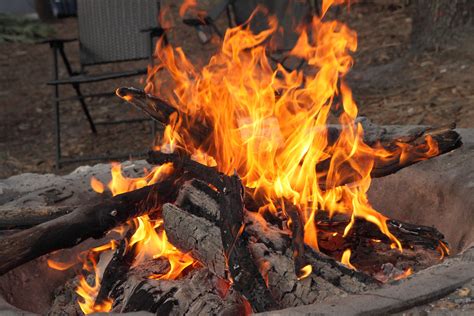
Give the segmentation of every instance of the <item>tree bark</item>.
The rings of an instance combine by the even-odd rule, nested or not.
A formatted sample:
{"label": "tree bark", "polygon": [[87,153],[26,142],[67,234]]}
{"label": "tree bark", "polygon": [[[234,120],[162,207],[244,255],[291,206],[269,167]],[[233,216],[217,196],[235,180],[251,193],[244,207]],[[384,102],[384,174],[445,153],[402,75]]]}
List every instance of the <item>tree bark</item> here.
{"label": "tree bark", "polygon": [[466,31],[466,27],[470,27],[474,26],[474,1],[470,0],[414,0],[415,6],[413,12],[412,47],[416,50],[420,51],[424,50],[437,49],[444,46],[454,39],[457,38],[462,31]]}

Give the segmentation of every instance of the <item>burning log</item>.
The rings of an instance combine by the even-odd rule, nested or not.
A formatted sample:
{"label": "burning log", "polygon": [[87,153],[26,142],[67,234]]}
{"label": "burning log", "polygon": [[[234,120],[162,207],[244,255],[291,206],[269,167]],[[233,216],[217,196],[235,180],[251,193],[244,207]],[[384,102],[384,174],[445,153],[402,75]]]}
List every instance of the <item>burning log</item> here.
{"label": "burning log", "polygon": [[[245,219],[245,228],[242,234],[248,237],[253,260],[259,263],[259,273],[263,274],[272,296],[281,307],[294,306],[320,300],[331,295],[340,295],[345,292],[357,292],[367,284],[374,284],[373,280],[369,277],[345,267],[330,258],[309,250],[301,252],[306,263],[310,262],[316,269],[304,278],[299,278],[294,272],[294,263],[290,246],[292,242],[287,233],[275,227],[263,225],[263,219],[253,212],[246,212]],[[215,242],[222,240],[220,225],[222,214],[215,213],[215,208],[218,203],[215,196],[206,194],[207,189],[201,190],[206,184],[197,181],[193,181],[182,186],[176,205],[167,203],[163,208],[163,217],[168,238],[176,246],[184,252],[191,252],[192,256],[198,259],[216,275],[225,276],[225,248],[221,242]],[[197,196],[203,197],[197,200]]]}
{"label": "burning log", "polygon": [[[239,294],[230,288],[229,284],[224,280],[217,277],[206,269],[197,269],[191,272],[184,278],[177,280],[165,280],[143,279],[141,272],[145,267],[139,266],[127,273],[127,281],[116,289],[114,293],[121,293],[120,296],[113,297],[117,303],[114,307],[113,311],[122,312],[147,311],[157,315],[218,315],[226,314],[231,315],[243,315],[248,313],[245,303]],[[153,265],[156,266],[156,260]]]}
{"label": "burning log", "polygon": [[181,122],[183,130],[187,130],[186,136],[191,137],[193,142],[198,143],[204,142],[212,133],[212,129],[204,120],[200,120],[194,117],[190,117],[165,101],[157,97],[147,93],[140,89],[123,87],[116,90],[117,95],[128,102],[141,110],[151,117],[151,118],[164,125],[168,125],[173,120],[181,119]]}
{"label": "burning log", "polygon": [[292,233],[292,245],[294,260],[295,268],[295,272],[298,278],[302,278],[306,274],[310,272],[310,267],[307,263],[304,256],[305,251],[304,238],[304,224],[302,220],[298,209],[293,205],[289,205],[285,207],[285,211],[291,221],[290,225]]}
{"label": "burning log", "polygon": [[[414,129],[403,135],[389,134],[385,129],[361,119],[364,127],[364,141],[371,146],[375,146],[379,143],[382,147],[395,153],[392,157],[388,158],[375,157],[374,169],[370,172],[372,177],[382,177],[394,173],[423,159],[423,155],[430,149],[428,142],[432,140],[438,149],[434,156],[443,154],[461,146],[462,144],[460,135],[454,131],[456,124],[435,128]],[[154,119],[165,125],[170,123],[172,115],[176,114],[182,118],[183,124],[182,129],[187,130],[186,137],[193,137],[192,142],[200,144],[210,137],[212,133],[212,129],[208,123],[202,119],[188,116],[158,97],[146,93],[139,89],[122,87],[117,90],[117,95],[142,110]],[[342,130],[341,126],[327,126],[329,145],[337,140]],[[330,159],[318,163],[317,168],[319,172],[328,170]],[[401,150],[396,148],[406,148]]]}
{"label": "burning log", "polygon": [[408,156],[402,159],[401,155],[388,160],[376,160],[374,167],[371,173],[371,177],[381,177],[389,175],[396,172],[401,169],[409,166],[419,161],[418,155],[423,154],[424,146],[427,142],[427,138],[431,138],[435,143],[438,149],[437,150],[436,156],[446,153],[460,147],[462,144],[460,134],[453,130],[457,127],[453,123],[452,125],[435,128],[428,128],[424,131],[418,134],[412,135],[407,135],[406,137],[382,143],[382,147],[389,149],[395,148],[397,143],[400,143],[413,146],[413,151],[409,151],[405,154]]}
{"label": "burning log", "polygon": [[113,289],[117,288],[126,281],[127,274],[132,265],[135,258],[135,247],[128,248],[128,242],[127,242],[136,230],[132,228],[128,230],[124,239],[122,239],[118,247],[114,252],[112,258],[103,273],[100,289],[95,300],[95,305],[100,305],[104,303],[104,301],[109,299]]}
{"label": "burning log", "polygon": [[219,221],[218,225],[223,246],[226,263],[234,283],[235,288],[248,299],[253,308],[257,311],[263,311],[275,309],[277,305],[270,294],[260,273],[256,265],[253,260],[248,248],[246,236],[242,234],[244,228],[243,217],[244,206],[243,205],[243,187],[238,177],[234,175],[229,177],[218,172],[213,168],[201,164],[192,160],[188,157],[177,154],[167,154],[160,152],[150,152],[148,161],[155,164],[162,164],[168,162],[172,162],[177,170],[182,169],[191,173],[196,177],[214,186],[218,191],[218,198],[217,202],[220,210]]}
{"label": "burning log", "polygon": [[100,238],[111,229],[124,223],[131,219],[156,209],[164,203],[175,199],[177,192],[175,184],[176,176],[171,174],[160,182],[137,190],[106,198],[102,202],[92,205],[83,206],[68,214],[19,232],[7,236],[0,239],[0,275],[24,263],[56,250],[72,247],[89,238]]}

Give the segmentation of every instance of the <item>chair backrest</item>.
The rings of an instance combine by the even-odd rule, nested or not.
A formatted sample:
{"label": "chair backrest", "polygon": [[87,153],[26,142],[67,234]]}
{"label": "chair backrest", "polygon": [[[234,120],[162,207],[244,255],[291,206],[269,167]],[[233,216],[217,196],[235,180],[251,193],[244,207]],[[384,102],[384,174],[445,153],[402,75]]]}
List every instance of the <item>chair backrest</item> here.
{"label": "chair backrest", "polygon": [[159,4],[159,0],[78,0],[78,17],[79,27],[80,57],[81,65],[85,66],[96,64],[131,60],[148,58],[150,54],[150,42],[149,33],[139,31],[158,26]]}

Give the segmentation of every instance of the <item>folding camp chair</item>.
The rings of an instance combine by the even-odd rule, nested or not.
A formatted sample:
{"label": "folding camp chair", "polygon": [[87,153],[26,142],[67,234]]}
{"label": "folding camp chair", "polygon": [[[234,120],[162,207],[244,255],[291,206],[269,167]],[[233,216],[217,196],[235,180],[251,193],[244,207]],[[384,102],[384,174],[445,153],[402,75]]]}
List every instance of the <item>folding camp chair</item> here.
{"label": "folding camp chair", "polygon": [[[93,160],[126,158],[130,155],[95,157],[71,158],[64,158],[61,153],[61,136],[60,103],[64,101],[78,100],[89,123],[92,133],[97,133],[96,125],[127,123],[149,120],[143,119],[95,122],[89,112],[85,99],[96,97],[114,96],[114,91],[84,95],[79,87],[83,84],[92,83],[101,81],[146,74],[146,68],[122,72],[91,74],[86,72],[86,68],[94,65],[150,58],[151,62],[154,45],[156,37],[165,36],[164,30],[158,25],[159,5],[159,0],[78,0],[79,47],[80,51],[80,70],[76,72],[72,68],[64,49],[64,44],[74,41],[76,39],[54,39],[46,41],[50,45],[53,55],[53,80],[46,84],[54,86],[55,133],[56,153],[56,167],[60,168],[62,163]],[[60,99],[59,90],[60,85],[70,85],[75,90],[76,96]],[[60,55],[69,77],[59,79],[59,68],[58,61]],[[151,122],[153,137],[155,133],[155,125]]]}

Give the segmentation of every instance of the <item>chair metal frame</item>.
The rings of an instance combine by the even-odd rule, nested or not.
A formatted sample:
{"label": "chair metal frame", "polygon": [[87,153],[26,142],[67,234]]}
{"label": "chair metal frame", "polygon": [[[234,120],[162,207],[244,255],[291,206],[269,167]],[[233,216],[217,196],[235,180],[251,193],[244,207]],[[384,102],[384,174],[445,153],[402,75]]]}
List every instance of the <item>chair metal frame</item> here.
{"label": "chair metal frame", "polygon": [[[105,73],[89,75],[85,72],[83,63],[81,62],[80,71],[74,71],[64,49],[65,44],[79,41],[80,45],[80,39],[49,39],[41,43],[48,43],[51,49],[53,58],[53,78],[46,84],[53,86],[53,101],[55,121],[55,143],[56,149],[55,153],[56,169],[60,169],[63,164],[98,160],[123,159],[129,158],[132,155],[139,157],[146,153],[132,153],[113,155],[93,156],[89,156],[74,158],[66,158],[62,155],[61,142],[61,132],[60,103],[67,101],[79,101],[90,127],[92,133],[97,134],[97,125],[109,125],[131,123],[135,123],[147,121],[151,122],[152,137],[155,138],[156,128],[156,123],[148,118],[130,119],[126,119],[111,121],[99,121],[95,122],[91,116],[85,100],[100,97],[111,97],[115,96],[115,91],[98,93],[83,94],[80,88],[80,84],[87,84],[114,79],[143,75],[147,73],[146,68],[122,72]],[[157,24],[157,26],[138,31],[148,33],[149,39],[149,57],[139,59],[149,59],[150,63],[153,63],[153,59],[154,45],[157,38],[164,37],[164,42],[167,42],[165,30]],[[77,95],[63,98],[60,98],[59,87],[62,85],[71,85]],[[67,72],[68,77],[59,79],[59,59],[61,59]],[[105,63],[114,63],[128,61],[138,59],[121,59],[123,60],[107,62]],[[157,1],[158,15],[159,9],[159,1]],[[89,64],[86,66],[92,66],[95,64]]]}

